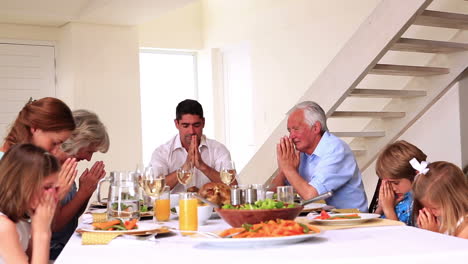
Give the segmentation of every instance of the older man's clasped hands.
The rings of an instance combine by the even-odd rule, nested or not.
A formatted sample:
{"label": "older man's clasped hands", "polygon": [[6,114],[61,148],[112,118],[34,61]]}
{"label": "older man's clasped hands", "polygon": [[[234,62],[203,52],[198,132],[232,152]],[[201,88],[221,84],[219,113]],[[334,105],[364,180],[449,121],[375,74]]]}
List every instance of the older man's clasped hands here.
{"label": "older man's clasped hands", "polygon": [[285,172],[286,175],[288,175],[290,171],[297,171],[300,161],[300,152],[295,149],[295,146],[291,138],[285,136],[280,139],[280,141],[277,145],[277,160],[280,171]]}

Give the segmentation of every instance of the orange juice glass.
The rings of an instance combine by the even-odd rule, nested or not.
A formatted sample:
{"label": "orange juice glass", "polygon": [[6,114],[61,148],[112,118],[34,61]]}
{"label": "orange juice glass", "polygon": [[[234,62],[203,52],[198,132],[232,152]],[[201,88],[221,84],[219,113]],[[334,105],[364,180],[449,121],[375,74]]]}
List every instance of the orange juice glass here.
{"label": "orange juice glass", "polygon": [[164,186],[160,193],[156,198],[154,202],[154,217],[155,217],[157,221],[169,221],[170,215],[170,187],[168,186]]}
{"label": "orange juice glass", "polygon": [[179,193],[179,230],[195,231],[199,230],[198,229],[198,200],[194,197],[193,193]]}

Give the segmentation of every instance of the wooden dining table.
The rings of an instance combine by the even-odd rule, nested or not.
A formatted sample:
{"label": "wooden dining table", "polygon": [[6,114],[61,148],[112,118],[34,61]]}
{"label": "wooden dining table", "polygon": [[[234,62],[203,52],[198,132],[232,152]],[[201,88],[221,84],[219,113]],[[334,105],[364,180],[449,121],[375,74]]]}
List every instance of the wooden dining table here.
{"label": "wooden dining table", "polygon": [[[221,243],[215,244],[205,243],[206,239],[182,236],[178,233],[143,238],[130,236],[122,236],[116,238],[106,245],[82,245],[80,234],[74,234],[56,261],[55,264],[120,263],[228,263],[244,264],[251,263],[282,263],[320,263],[324,264],[337,263],[341,264],[350,263],[445,263],[468,263],[468,240],[462,239],[407,226],[380,226],[378,227],[358,227],[334,230],[327,230],[302,242],[279,245],[270,245],[266,239],[261,243],[252,244],[248,243],[234,246]],[[205,225],[199,226],[199,230],[206,231],[219,231],[230,227],[221,219],[209,219]],[[172,220],[165,225],[177,227],[177,220]]]}

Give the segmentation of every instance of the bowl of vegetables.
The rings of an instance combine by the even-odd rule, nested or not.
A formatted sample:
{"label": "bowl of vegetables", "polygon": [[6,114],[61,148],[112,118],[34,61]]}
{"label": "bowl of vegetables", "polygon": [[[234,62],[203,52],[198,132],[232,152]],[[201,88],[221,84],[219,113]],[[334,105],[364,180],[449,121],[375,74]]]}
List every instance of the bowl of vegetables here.
{"label": "bowl of vegetables", "polygon": [[294,220],[299,214],[303,208],[303,206],[296,204],[289,204],[270,199],[256,201],[254,204],[244,204],[239,206],[225,205],[221,208],[215,209],[222,219],[233,227],[240,227],[244,224],[255,224],[266,221],[279,219],[290,220]]}

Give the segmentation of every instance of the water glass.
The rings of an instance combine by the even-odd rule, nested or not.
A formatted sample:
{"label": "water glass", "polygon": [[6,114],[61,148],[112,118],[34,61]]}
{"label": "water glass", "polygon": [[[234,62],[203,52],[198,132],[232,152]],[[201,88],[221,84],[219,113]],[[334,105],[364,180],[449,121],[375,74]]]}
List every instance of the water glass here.
{"label": "water glass", "polygon": [[179,229],[187,231],[198,231],[198,199],[194,195],[194,193],[186,192],[182,192],[184,193],[179,193]]}
{"label": "water glass", "polygon": [[265,200],[266,198],[266,191],[263,184],[252,184],[252,188],[255,189],[256,189],[257,193],[257,200]]}
{"label": "water glass", "polygon": [[294,203],[294,191],[292,186],[278,186],[277,189],[277,197],[278,201],[281,201],[285,203],[292,204]]}
{"label": "water glass", "polygon": [[166,185],[167,186],[164,186],[160,193],[158,197],[155,198],[153,209],[154,209],[154,217],[157,221],[164,222],[169,221],[170,215],[170,187]]}

